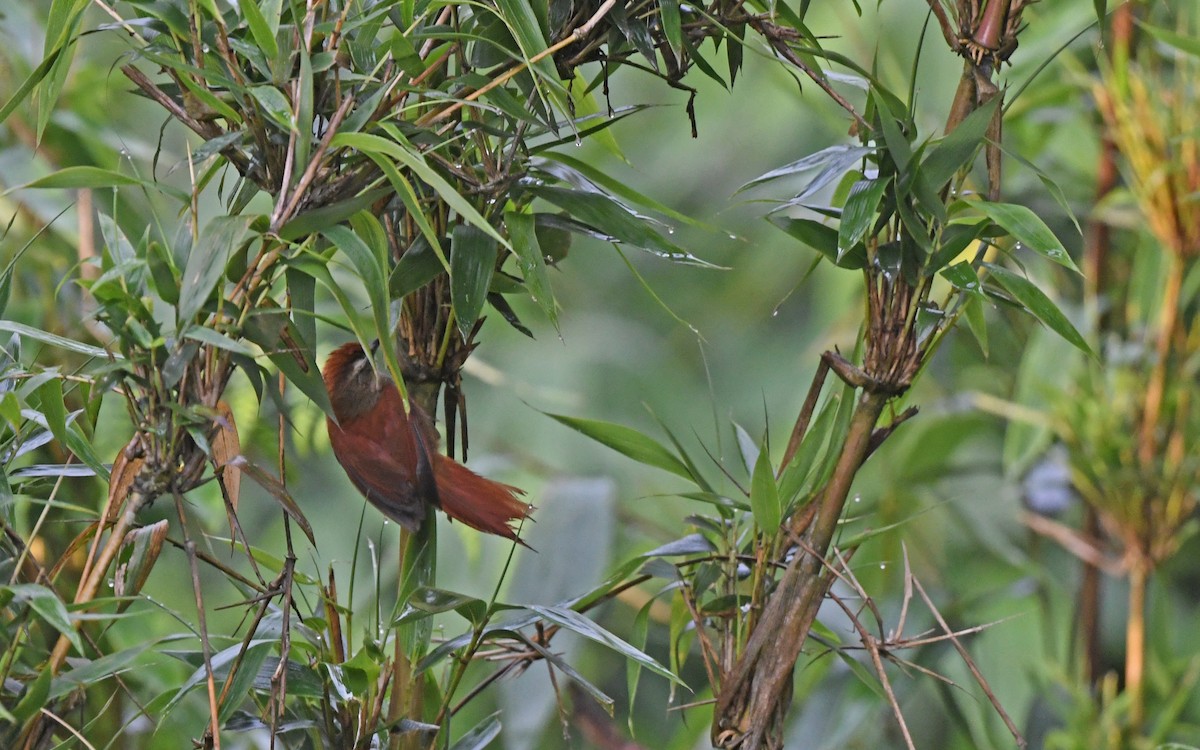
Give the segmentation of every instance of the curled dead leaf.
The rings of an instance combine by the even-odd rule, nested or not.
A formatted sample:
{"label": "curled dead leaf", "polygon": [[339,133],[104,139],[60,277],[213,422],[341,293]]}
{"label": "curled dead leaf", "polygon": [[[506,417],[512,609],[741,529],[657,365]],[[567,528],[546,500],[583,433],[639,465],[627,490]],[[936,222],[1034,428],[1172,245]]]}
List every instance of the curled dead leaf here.
{"label": "curled dead leaf", "polygon": [[[119,555],[120,562],[116,569],[114,577],[114,592],[116,596],[134,596],[139,593],[147,580],[162,550],[163,543],[167,535],[169,524],[167,520],[163,519],[151,525],[129,531],[124,538]],[[129,603],[124,601],[120,608],[124,609]]]}
{"label": "curled dead leaf", "polygon": [[217,414],[216,421],[218,429],[211,443],[213,463],[216,467],[218,479],[224,486],[233,511],[237,510],[240,497],[241,473],[240,467],[231,463],[232,459],[241,454],[240,438],[232,410],[225,401],[218,401],[216,406]]}

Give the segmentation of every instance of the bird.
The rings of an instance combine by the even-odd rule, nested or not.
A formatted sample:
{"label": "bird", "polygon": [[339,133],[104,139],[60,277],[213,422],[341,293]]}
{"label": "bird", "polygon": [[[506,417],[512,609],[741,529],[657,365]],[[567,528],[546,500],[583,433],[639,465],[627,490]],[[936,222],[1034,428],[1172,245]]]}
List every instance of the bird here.
{"label": "bird", "polygon": [[355,487],[386,516],[411,532],[417,531],[426,518],[429,507],[440,508],[450,518],[478,530],[527,546],[513,527],[528,517],[534,508],[517,498],[524,491],[480,476],[462,464],[437,451],[438,436],[431,417],[418,405],[410,401],[407,410],[394,381],[374,367],[371,355],[356,341],[335,349],[326,360],[322,375],[334,414],[326,422],[333,453]]}

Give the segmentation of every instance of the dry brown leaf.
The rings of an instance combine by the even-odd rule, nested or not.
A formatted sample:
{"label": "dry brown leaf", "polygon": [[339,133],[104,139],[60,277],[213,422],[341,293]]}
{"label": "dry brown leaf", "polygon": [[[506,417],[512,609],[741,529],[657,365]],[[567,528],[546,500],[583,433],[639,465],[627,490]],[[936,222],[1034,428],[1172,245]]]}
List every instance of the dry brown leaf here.
{"label": "dry brown leaf", "polygon": [[241,468],[230,461],[241,453],[240,438],[232,410],[225,401],[218,401],[216,406],[218,430],[211,443],[213,461],[218,470],[219,480],[223,483],[233,510],[237,510],[240,498]]}
{"label": "dry brown leaf", "polygon": [[[117,566],[114,577],[114,592],[116,596],[134,596],[139,593],[148,578],[161,551],[168,532],[169,521],[164,519],[151,525],[130,531],[124,538],[119,556],[125,559]],[[129,603],[122,603],[122,610]]]}
{"label": "dry brown leaf", "polygon": [[119,451],[112,464],[109,492],[103,516],[105,526],[113,523],[120,515],[131,491],[134,483],[144,464],[144,459],[140,456],[129,458],[137,438],[136,434],[128,444]]}

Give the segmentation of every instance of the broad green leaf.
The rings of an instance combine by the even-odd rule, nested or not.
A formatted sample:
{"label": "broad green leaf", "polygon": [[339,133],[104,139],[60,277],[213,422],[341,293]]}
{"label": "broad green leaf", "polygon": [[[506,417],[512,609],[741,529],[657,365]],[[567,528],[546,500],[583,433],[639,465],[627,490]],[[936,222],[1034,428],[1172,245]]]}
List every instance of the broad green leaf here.
{"label": "broad green leaf", "polygon": [[257,352],[248,346],[208,327],[192,325],[188,327],[182,337],[197,341],[217,348],[251,357],[256,356]]}
{"label": "broad green leaf", "polygon": [[874,152],[876,148],[842,144],[829,147],[784,166],[770,171],[742,185],[735,193],[739,193],[765,182],[809,171],[821,167],[832,168],[840,174],[869,154]]}
{"label": "broad green leaf", "polygon": [[1194,35],[1184,35],[1142,21],[1137,18],[1137,23],[1142,29],[1161,42],[1194,58],[1200,58],[1200,39]]}
{"label": "broad green leaf", "polygon": [[76,689],[91,687],[95,683],[130,670],[135,659],[147,650],[159,643],[159,638],[143,641],[126,649],[105,655],[87,662],[76,668],[66,672],[53,680],[48,696],[51,700],[59,698]]}
{"label": "broad green leaf", "polygon": [[[264,12],[263,4],[255,0],[238,0],[238,5],[243,17],[246,21],[256,44],[260,47],[268,58],[274,58],[278,53],[278,47],[275,34]],[[275,21],[276,29],[278,24],[278,17]]]}
{"label": "broad green leaf", "polygon": [[45,622],[67,638],[78,652],[82,653],[81,643],[64,603],[55,592],[42,585],[29,583],[27,584],[15,584],[4,588],[12,593],[15,600],[27,603],[39,616]]}
{"label": "broad green leaf", "polygon": [[526,608],[539,615],[546,620],[588,639],[608,647],[627,659],[635,661],[648,670],[678,684],[683,684],[682,680],[651,657],[606,630],[577,612],[562,607],[530,605]]}
{"label": "broad green leaf", "polygon": [[61,445],[65,446],[67,441],[67,416],[61,380],[56,377],[45,381],[38,389],[42,413],[46,417],[47,425],[54,437]]}
{"label": "broad green leaf", "polygon": [[33,680],[29,682],[21,699],[11,713],[18,727],[28,721],[45,707],[47,701],[52,680],[52,670],[47,667],[43,668]]}
{"label": "broad green leaf", "polygon": [[[482,624],[486,619],[489,608],[487,602],[474,597],[459,593],[436,588],[423,586],[414,591],[405,604],[402,610],[392,621],[392,626],[454,610],[475,625]],[[506,604],[500,608],[508,608]]]}
{"label": "broad green leaf", "polygon": [[772,534],[778,529],[782,519],[782,509],[780,499],[779,488],[776,482],[767,449],[761,449],[757,457],[751,479],[750,504],[756,523],[764,533]]}
{"label": "broad green leaf", "polygon": [[241,247],[250,237],[250,226],[256,216],[220,216],[209,221],[204,227],[197,242],[192,248],[182,275],[177,316],[179,324],[185,324],[191,321],[209,299],[222,276],[233,252]]}
{"label": "broad green leaf", "polygon": [[[435,190],[446,203],[468,222],[490,235],[506,248],[511,249],[506,239],[446,180],[433,169],[398,129],[392,126],[384,126],[384,130],[391,136],[390,140],[375,135],[362,133],[339,133],[331,140],[331,148],[347,147],[359,150],[367,154],[373,153],[385,155],[394,159]],[[439,248],[437,236],[426,235],[435,248]]]}
{"label": "broad green leaf", "polygon": [[804,244],[812,248],[840,268],[855,270],[865,267],[867,261],[865,245],[857,244],[847,252],[839,254],[838,244],[839,238],[839,231],[814,220],[793,218],[781,216],[772,216],[769,221]]}
{"label": "broad green leaf", "polygon": [[534,215],[517,212],[505,212],[505,221],[515,254],[527,288],[531,297],[541,308],[553,325],[557,326],[557,309],[549,279],[544,255],[537,238]]}
{"label": "broad green leaf", "polygon": [[266,85],[258,85],[250,88],[249,92],[260,105],[271,120],[275,122],[284,132],[289,132],[297,126],[293,119],[292,107],[286,96],[277,87]]}
{"label": "broad green leaf", "polygon": [[660,11],[660,19],[663,31],[672,49],[677,56],[683,48],[683,36],[680,12],[680,6],[678,0],[662,0],[659,5]]}
{"label": "broad green leaf", "polygon": [[851,189],[844,206],[838,230],[837,251],[838,262],[861,241],[875,223],[880,202],[890,179],[859,180]]}
{"label": "broad green leaf", "polygon": [[[393,337],[390,332],[386,261],[386,241],[365,243],[358,233],[345,226],[338,225],[322,230],[322,234],[349,258],[366,290],[375,326],[375,337],[380,343],[388,369],[394,382],[402,381]],[[360,213],[355,218],[356,229],[368,234],[382,233],[382,228],[378,226],[378,221],[368,214]]]}
{"label": "broad green leaf", "polygon": [[1003,228],[1015,239],[1029,249],[1079,274],[1079,270],[1055,235],[1033,211],[1022,205],[981,201],[973,205],[996,224]]}
{"label": "broad green leaf", "polygon": [[76,50],[76,31],[84,11],[90,3],[86,0],[52,0],[47,17],[43,47],[43,56],[54,59],[39,87],[37,102],[36,140],[39,144],[52,115],[60,93],[66,81],[68,72]]}
{"label": "broad green leaf", "polygon": [[988,126],[1002,97],[996,96],[967,116],[956,128],[933,147],[921,165],[920,170],[929,184],[936,190],[940,190],[970,159],[983,142]]}
{"label": "broad green leaf", "polygon": [[59,47],[45,56],[39,64],[21,84],[0,109],[0,123],[4,122],[10,114],[25,101],[31,91],[44,79],[48,72],[52,69],[63,52],[63,48]]}
{"label": "broad green leaf", "polygon": [[1023,276],[997,265],[987,264],[993,277],[1007,291],[1029,312],[1070,343],[1090,356],[1095,356],[1083,337],[1056,305],[1035,285]]}
{"label": "broad green leaf", "polygon": [[634,215],[609,197],[596,193],[549,186],[525,188],[532,194],[564,209],[574,218],[609,236],[613,240],[649,250],[668,259],[691,264],[712,267],[664,238],[642,219]]}
{"label": "broad green leaf", "polygon": [[675,210],[649,196],[635,190],[626,183],[613,178],[586,162],[556,151],[548,151],[530,161],[540,170],[572,184],[575,188],[586,189],[586,183],[590,183],[610,193],[631,203],[647,208],[675,221],[706,231],[714,232],[718,231],[717,227]]}
{"label": "broad green leaf", "polygon": [[[218,719],[223,726],[243,704],[245,697],[253,686],[265,660],[270,654],[274,644],[260,642],[245,650],[245,654],[230,679],[227,672],[233,668],[232,662],[224,672],[226,679],[231,681],[227,688],[219,682],[218,693],[226,696],[220,706]],[[292,687],[289,681],[288,692],[292,695]]]}
{"label": "broad green leaf", "polygon": [[389,282],[389,292],[394,299],[399,299],[426,285],[445,270],[437,255],[423,235],[419,235],[405,251],[393,270]]}
{"label": "broad green leaf", "polygon": [[492,743],[500,734],[502,727],[499,717],[500,713],[494,713],[484,719],[456,741],[449,750],[482,750]]}
{"label": "broad green leaf", "polygon": [[964,304],[964,313],[970,330],[978,343],[985,359],[989,354],[987,330],[984,306],[984,296],[981,294],[970,296]]}
{"label": "broad green leaf", "polygon": [[548,416],[565,425],[582,433],[587,436],[640,463],[662,469],[686,479],[693,480],[691,474],[683,463],[660,443],[638,431],[626,426],[603,421],[586,419],[544,412]]}
{"label": "broad green leaf", "polygon": [[328,415],[332,414],[327,392],[314,358],[312,342],[305,341],[294,323],[283,310],[273,303],[268,303],[256,310],[247,318],[244,330],[246,338],[261,347],[270,359],[289,381],[295,385]]}
{"label": "broad green leaf", "polygon": [[458,326],[464,338],[468,337],[482,311],[497,261],[497,247],[492,238],[472,225],[460,224],[454,227],[451,243],[450,271],[451,299]]}
{"label": "broad green leaf", "polygon": [[1,196],[24,188],[35,189],[58,189],[105,188],[143,184],[149,187],[155,183],[146,183],[135,177],[99,167],[83,165],[67,167],[25,184],[8,188]]}

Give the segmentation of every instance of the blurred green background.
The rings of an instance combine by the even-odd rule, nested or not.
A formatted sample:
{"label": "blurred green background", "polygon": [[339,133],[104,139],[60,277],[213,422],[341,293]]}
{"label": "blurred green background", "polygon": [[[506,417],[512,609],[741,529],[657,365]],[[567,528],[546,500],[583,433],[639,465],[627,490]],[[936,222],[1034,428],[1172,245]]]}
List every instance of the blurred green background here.
{"label": "blurred green background", "polygon": [[[543,411],[608,420],[660,435],[656,419],[733,467],[741,464],[733,423],[781,450],[823,349],[853,346],[861,316],[858,277],[823,264],[807,275],[815,255],[763,220],[762,197],[781,197],[779,185],[734,195],[740,185],[780,165],[846,139],[847,119],[809,83],[801,85],[775,61],[755,53],[730,91],[695,75],[697,138],[691,138],[686,94],[624,69],[611,82],[613,104],[653,104],[612,129],[625,159],[592,142],[573,153],[651,197],[722,230],[676,229],[674,240],[723,271],[676,264],[646,253],[579,238],[551,277],[562,308],[556,330],[532,304],[513,303],[536,337],[529,339],[496,318],[487,322],[466,377],[473,468],[524,488],[538,509],[526,538],[537,551],[517,550],[502,601],[551,603],[594,586],[616,563],[686,534],[685,516],[705,508],[671,494],[683,489],[673,477],[635,464],[546,417]],[[898,524],[857,553],[853,567],[892,623],[902,602],[905,555],[953,627],[990,626],[964,640],[999,699],[1035,747],[1087,747],[1096,724],[1073,643],[1079,562],[1020,524],[1027,472],[1046,457],[1047,441],[1027,430],[1015,434],[980,394],[1039,407],[1042,388],[1069,373],[1067,347],[1023,316],[991,309],[988,357],[964,331],[953,334],[905,401],[922,409],[868,464],[856,487],[848,530]],[[181,132],[113,72],[126,46],[113,31],[86,37],[43,144],[32,148],[29,113],[17,113],[0,130],[0,178],[7,188],[71,163],[118,164],[149,173],[161,137],[155,175],[179,186],[188,182]],[[1093,3],[1073,0],[1031,6],[1028,31],[1003,79],[1016,86],[1039,74],[1010,108],[1004,145],[1054,178],[1082,222],[1092,214],[1099,132],[1086,79],[1098,44]],[[302,548],[299,571],[321,579],[332,564],[344,589],[354,572],[358,610],[390,612],[396,584],[396,530],[361,499],[332,458],[320,411],[294,392],[288,394],[289,486],[316,530],[317,549]],[[834,50],[877,65],[882,80],[904,91],[918,45],[918,125],[930,136],[940,130],[962,66],[930,29],[921,45],[925,4],[895,0],[878,4],[815,3],[807,18]],[[16,218],[0,249],[6,263],[40,225],[50,225],[20,263],[5,317],[54,331],[77,332],[88,306],[76,286],[79,216],[65,191],[11,193],[0,199],[0,219]],[[950,645],[941,642],[900,655],[953,681],[944,683],[914,668],[891,670],[893,683],[919,748],[1011,748],[1013,741]],[[791,748],[878,748],[901,746],[887,703],[843,662],[827,654],[799,668]],[[644,748],[707,747],[707,709],[670,709],[667,683],[645,676],[629,717],[624,660],[593,645],[562,637],[554,642],[583,673],[619,700],[612,730]],[[580,729],[586,696],[571,698],[565,735],[544,666],[538,665],[491,693],[463,716],[463,727],[495,710],[503,711],[505,748],[607,747]],[[1156,695],[1169,696],[1197,652],[1195,544],[1183,550],[1151,593],[1149,678]],[[486,598],[500,577],[509,546],[440,519],[439,586]],[[153,602],[113,630],[130,645],[194,613],[183,553],[169,549],[147,586]],[[0,8],[5,99],[41,56],[42,7],[34,1]],[[1033,207],[1077,256],[1082,239],[1036,174],[1008,159],[1004,199]],[[277,415],[236,378],[228,395],[250,457],[272,465]],[[204,720],[205,700],[198,690],[156,728],[143,721],[129,735],[143,747],[179,747]],[[262,549],[282,550],[281,514],[265,493],[246,483],[240,520]],[[1122,662],[1124,592],[1112,581],[1105,583],[1102,656],[1114,668]],[[602,610],[598,621],[625,638],[654,582]],[[127,419],[115,404],[102,413],[101,455],[113,456],[129,437]],[[1171,737],[1197,743],[1200,698],[1182,697]],[[177,684],[191,668],[155,653],[141,679]],[[224,527],[224,513],[214,493],[196,492],[190,502],[215,535]],[[654,609],[647,651],[666,664],[671,649],[663,613]],[[1077,310],[1080,281],[1064,274],[1053,281],[1065,310]],[[97,494],[94,482],[69,480],[69,501],[90,506]],[[928,612],[914,605],[905,632],[914,635],[937,627]],[[233,633],[241,610],[212,611],[210,630]],[[148,217],[156,198],[123,191],[118,199]],[[346,333],[321,325],[320,356],[346,340]],[[822,614],[823,624],[849,638],[852,630],[833,607]],[[210,609],[240,598],[208,580]],[[450,614],[437,620],[448,636],[462,631],[463,622]],[[695,658],[682,671],[689,685],[704,684]],[[679,690],[674,705],[705,701],[710,695]],[[211,539],[211,554],[234,559],[228,543]],[[1079,500],[1068,496],[1064,520],[1080,516]],[[55,356],[30,346],[24,361]],[[172,516],[162,502],[145,519]],[[864,92],[841,87],[857,103]],[[84,24],[105,21],[94,9]]]}

